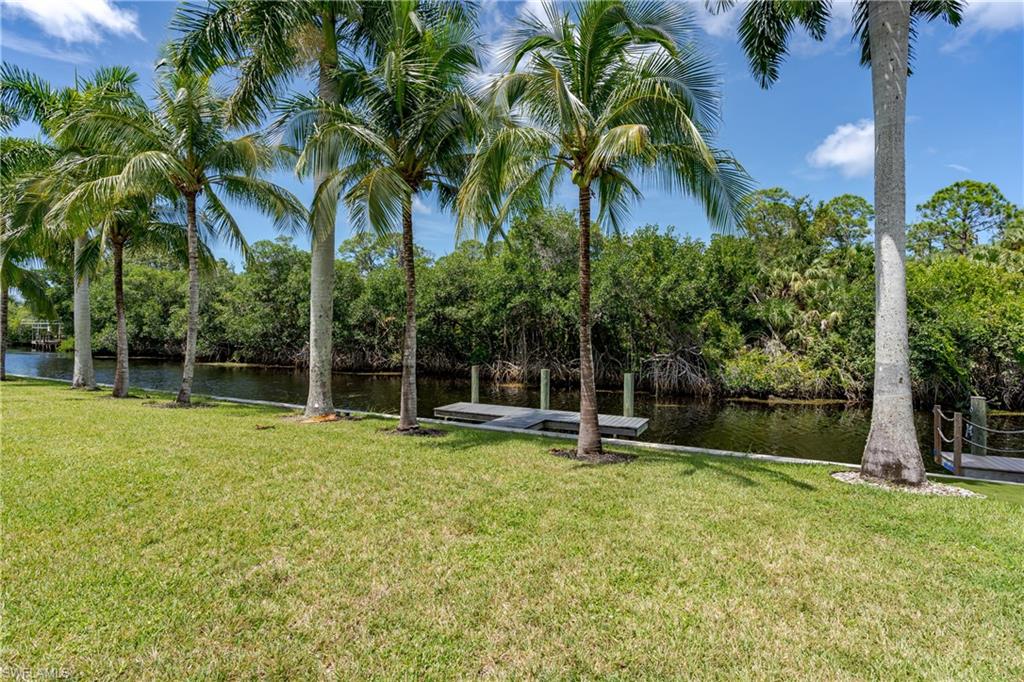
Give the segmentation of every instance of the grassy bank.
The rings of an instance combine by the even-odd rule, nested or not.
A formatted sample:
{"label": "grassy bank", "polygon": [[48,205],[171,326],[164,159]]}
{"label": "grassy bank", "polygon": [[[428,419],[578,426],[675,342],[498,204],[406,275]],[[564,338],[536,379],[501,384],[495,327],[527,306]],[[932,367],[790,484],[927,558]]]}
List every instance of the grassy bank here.
{"label": "grassy bank", "polygon": [[310,676],[434,677],[467,676],[929,678],[1021,679],[1024,675],[1024,507],[1002,492],[986,500],[898,495],[832,481],[827,468],[640,453],[633,464],[587,467],[547,454],[550,442],[457,428],[441,439],[405,438],[380,432],[392,423],[375,419],[306,426],[272,409],[222,404],[197,410],[160,409],[144,398],[120,401],[47,383],[18,380],[2,387],[3,663],[8,666],[64,669],[84,678]]}

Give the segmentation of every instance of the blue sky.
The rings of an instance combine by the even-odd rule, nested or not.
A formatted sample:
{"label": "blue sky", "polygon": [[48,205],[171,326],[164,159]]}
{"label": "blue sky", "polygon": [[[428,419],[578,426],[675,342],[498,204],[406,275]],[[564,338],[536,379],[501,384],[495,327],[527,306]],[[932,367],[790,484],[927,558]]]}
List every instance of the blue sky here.
{"label": "blue sky", "polygon": [[[736,156],[761,187],[778,186],[822,200],[846,192],[872,197],[872,115],[869,71],[858,66],[857,50],[850,40],[849,6],[837,1],[828,39],[819,44],[799,34],[775,86],[763,91],[751,77],[735,37],[736,12],[711,17],[701,1],[690,5],[700,28],[694,36],[715,61],[721,78],[723,121],[718,143]],[[944,185],[966,178],[996,183],[1011,201],[1024,205],[1024,0],[1012,2],[978,2],[968,5],[963,26],[954,30],[943,24],[922,25],[916,46],[915,72],[909,84],[907,142],[908,218],[913,219],[915,206]],[[124,64],[139,72],[145,93],[151,90],[153,66],[162,44],[173,37],[168,25],[175,2],[111,2],[107,0],[4,0],[0,18],[0,51],[3,59],[33,71],[58,86],[72,82],[76,72],[87,73],[101,65]],[[645,186],[645,198],[633,211],[631,224],[675,225],[677,232],[706,240],[710,231],[701,210],[691,200]],[[448,252],[454,247],[453,220],[427,201],[417,205],[415,214],[417,241],[437,256]],[[530,2],[482,0],[480,29],[485,56],[519,14],[535,10]],[[238,209],[236,214],[250,241],[275,236],[270,222],[255,213]],[[274,178],[308,202],[312,192],[310,185],[282,172]],[[351,233],[343,210],[338,221],[338,242]],[[556,200],[572,208],[574,195],[565,187]],[[216,253],[237,264],[238,256],[220,245]],[[17,134],[33,134],[31,127],[21,126]],[[296,241],[305,248],[309,242],[300,236]]]}

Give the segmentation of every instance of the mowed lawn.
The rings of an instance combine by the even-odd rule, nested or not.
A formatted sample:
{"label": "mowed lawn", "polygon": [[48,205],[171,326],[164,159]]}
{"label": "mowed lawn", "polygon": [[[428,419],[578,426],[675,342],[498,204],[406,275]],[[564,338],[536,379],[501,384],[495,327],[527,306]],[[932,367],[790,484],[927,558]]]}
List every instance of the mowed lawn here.
{"label": "mowed lawn", "polygon": [[589,678],[1024,679],[1024,511],[1018,489],[987,485],[988,499],[926,498],[846,485],[829,478],[830,468],[647,453],[627,465],[585,466],[547,454],[554,441],[452,428],[446,438],[405,438],[381,432],[394,424],[381,419],[306,425],[276,410],[225,404],[188,410],[160,409],[145,397],[121,401],[48,383],[18,380],[2,386],[3,666],[63,670],[81,678],[243,679],[255,677],[409,678],[496,677]]}

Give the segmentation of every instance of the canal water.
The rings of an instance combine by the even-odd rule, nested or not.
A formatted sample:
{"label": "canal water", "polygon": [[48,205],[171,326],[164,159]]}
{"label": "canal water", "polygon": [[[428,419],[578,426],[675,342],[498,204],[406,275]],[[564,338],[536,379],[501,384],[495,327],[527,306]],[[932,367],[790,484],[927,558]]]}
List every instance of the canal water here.
{"label": "canal water", "polygon": [[[751,452],[856,463],[860,460],[869,425],[870,411],[866,406],[777,406],[702,400],[637,393],[635,415],[650,418],[650,425],[641,440],[745,452]],[[306,371],[286,368],[200,364],[196,368],[193,389],[196,393],[303,404],[307,395]],[[333,380],[335,406],[397,414],[401,382],[397,375],[336,373]],[[8,373],[70,380],[74,366],[71,354],[9,351],[7,362]],[[176,391],[180,383],[181,363],[156,359],[131,359],[130,385],[165,391]],[[432,416],[434,407],[470,398],[469,381],[420,376],[418,387],[420,416]],[[496,385],[481,381],[481,402],[526,406],[539,406],[539,390]],[[551,405],[553,409],[578,410],[578,392],[552,386]],[[599,391],[599,408],[602,413],[621,414],[622,394],[616,391]],[[931,414],[922,412],[916,415],[917,430],[924,452],[931,452]],[[114,359],[95,358],[97,380],[101,383],[113,383]]]}

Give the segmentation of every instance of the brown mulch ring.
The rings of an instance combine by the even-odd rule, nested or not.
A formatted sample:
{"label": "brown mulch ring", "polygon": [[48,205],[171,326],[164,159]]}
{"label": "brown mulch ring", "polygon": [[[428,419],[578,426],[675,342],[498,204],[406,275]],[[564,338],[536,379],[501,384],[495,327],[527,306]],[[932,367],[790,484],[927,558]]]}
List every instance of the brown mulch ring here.
{"label": "brown mulch ring", "polygon": [[145,403],[148,406],[157,408],[176,409],[210,408],[216,407],[217,404],[212,402],[194,402],[187,404],[181,404],[175,401],[163,401],[151,400]]}
{"label": "brown mulch ring", "polygon": [[637,455],[625,453],[606,451],[599,454],[584,455],[580,455],[576,449],[560,448],[553,448],[549,451],[552,455],[590,464],[604,464],[627,463],[637,459]]}
{"label": "brown mulch ring", "polygon": [[299,423],[308,424],[330,423],[340,421],[339,416],[335,413],[331,414],[327,414],[308,417],[304,415],[300,415],[298,419]]}
{"label": "brown mulch ring", "polygon": [[861,485],[867,485],[885,490],[903,492],[912,494],[944,496],[985,498],[985,496],[970,490],[947,484],[935,482],[930,480],[919,486],[911,486],[898,484],[874,477],[862,475],[859,471],[846,470],[831,473],[832,477],[845,483]]}
{"label": "brown mulch ring", "polygon": [[390,428],[386,427],[379,430],[382,433],[386,433],[394,435],[420,437],[440,437],[447,436],[449,432],[442,429],[419,427],[412,429],[408,429],[404,430],[396,428]]}

